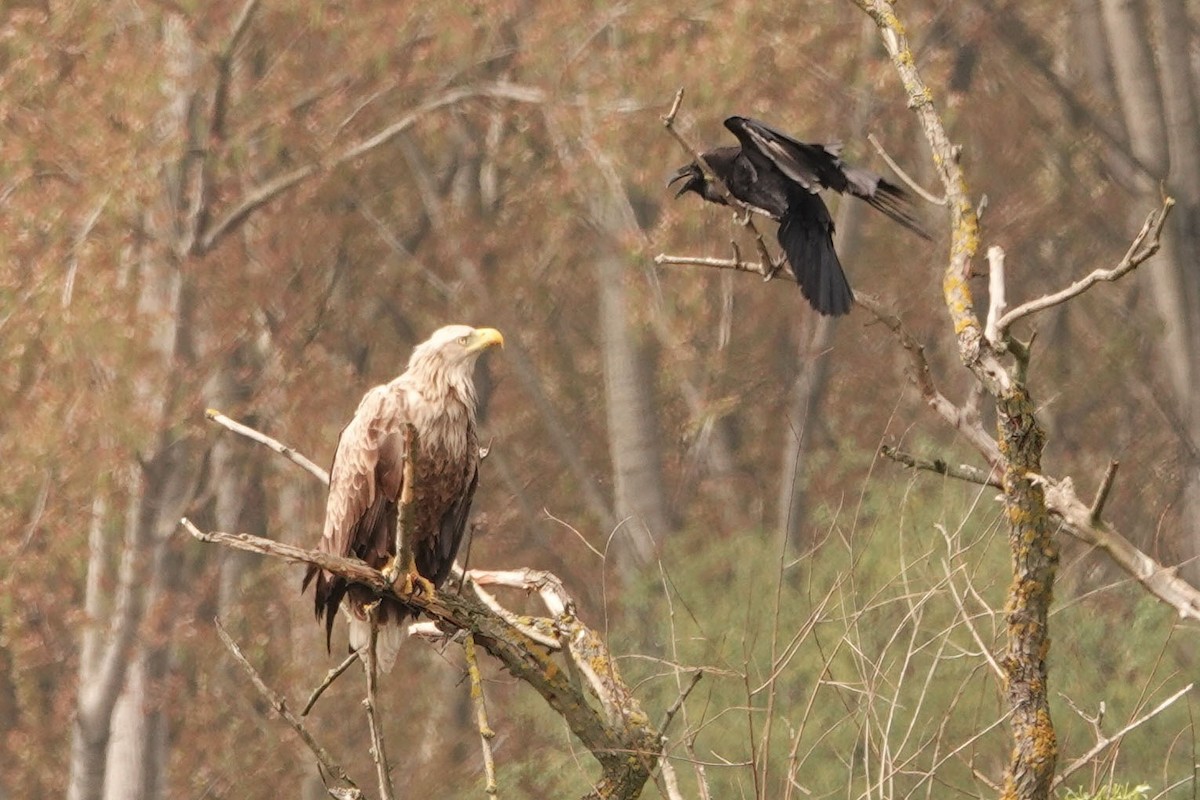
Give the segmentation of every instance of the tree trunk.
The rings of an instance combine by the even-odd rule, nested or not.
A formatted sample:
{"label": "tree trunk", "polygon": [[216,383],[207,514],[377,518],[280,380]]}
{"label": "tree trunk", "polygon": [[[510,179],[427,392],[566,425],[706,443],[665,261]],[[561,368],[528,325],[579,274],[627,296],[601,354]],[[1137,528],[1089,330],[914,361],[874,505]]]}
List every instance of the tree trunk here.
{"label": "tree trunk", "polygon": [[612,461],[615,503],[620,531],[613,541],[617,567],[621,570],[633,570],[655,559],[656,539],[667,532],[669,525],[655,425],[657,419],[651,400],[653,389],[643,355],[637,344],[628,314],[629,300],[625,282],[625,263],[617,253],[600,254],[595,264],[599,287],[601,343],[604,355],[605,393],[610,457]]}
{"label": "tree trunk", "polygon": [[[836,318],[817,315],[809,309],[800,297],[795,297],[796,307],[812,321],[801,340],[806,343],[797,348],[797,366],[787,408],[786,428],[782,433],[780,478],[776,508],[776,528],[783,543],[800,544],[800,533],[805,516],[804,501],[806,481],[802,473],[811,443],[811,428],[821,412],[828,383],[830,349],[836,328]],[[839,201],[835,218],[836,246],[842,265],[853,265],[860,248],[860,232],[863,204],[844,197]],[[851,128],[857,140],[862,131],[873,103],[864,81],[860,80]],[[868,19],[863,19],[859,47],[862,61],[872,61],[876,45],[875,28]]]}
{"label": "tree trunk", "polygon": [[[1200,197],[1200,131],[1189,54],[1189,29],[1185,6],[1177,0],[1155,0],[1151,22],[1158,53],[1152,47],[1149,27],[1140,6],[1124,0],[1101,0],[1101,13],[1110,50],[1113,75],[1133,154],[1166,181],[1168,190],[1180,205],[1164,233],[1160,267],[1146,272],[1164,329],[1157,348],[1170,378],[1171,405],[1186,437],[1179,450],[1184,465],[1181,508],[1182,534],[1175,556],[1188,561],[1183,573],[1192,581],[1200,581],[1200,562],[1193,558],[1200,552],[1200,466],[1191,455],[1200,441],[1200,401],[1193,384],[1200,370],[1200,273],[1196,270],[1200,249],[1197,220]],[[1145,180],[1137,206],[1130,211],[1131,224],[1140,222],[1146,204],[1157,202],[1158,184]]]}
{"label": "tree trunk", "polygon": [[[166,724],[145,701],[149,682],[162,675],[165,653],[146,661],[147,653],[138,643],[137,633],[147,609],[156,603],[163,586],[175,580],[161,571],[166,545],[194,492],[200,460],[196,446],[173,432],[179,390],[193,360],[188,289],[178,253],[178,223],[185,205],[186,156],[177,163],[162,165],[167,178],[163,195],[144,223],[151,240],[138,251],[141,288],[138,306],[143,339],[157,361],[135,379],[138,407],[135,418],[148,421],[149,446],[133,469],[140,479],[133,482],[120,579],[110,613],[109,635],[102,642],[85,640],[84,650],[94,655],[81,663],[80,687],[72,742],[68,799],[97,800],[107,795],[155,800],[162,794]],[[179,152],[187,152],[194,78],[200,62],[185,19],[169,13],[162,23],[162,44],[167,64],[167,106],[161,117],[163,135],[180,143]],[[103,547],[95,547],[89,557],[89,572],[104,569]],[[91,598],[89,612],[98,613],[102,604],[98,596]],[[130,670],[143,670],[131,681]]]}

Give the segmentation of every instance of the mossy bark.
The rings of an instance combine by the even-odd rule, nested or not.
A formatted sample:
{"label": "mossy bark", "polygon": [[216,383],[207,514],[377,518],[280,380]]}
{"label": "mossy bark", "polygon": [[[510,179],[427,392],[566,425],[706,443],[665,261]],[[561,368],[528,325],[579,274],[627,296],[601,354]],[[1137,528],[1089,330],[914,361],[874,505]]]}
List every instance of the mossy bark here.
{"label": "mossy bark", "polygon": [[1048,617],[1058,560],[1058,547],[1048,515],[1043,487],[1033,477],[1042,474],[1040,461],[1046,437],[1034,414],[1034,405],[1025,386],[1019,384],[997,399],[999,442],[1006,461],[1003,483],[1013,574],[1006,605],[1008,650],[1002,660],[1012,721],[1014,747],[1001,799],[1049,798],[1057,757],[1057,741],[1048,705],[1046,656],[1049,650]]}

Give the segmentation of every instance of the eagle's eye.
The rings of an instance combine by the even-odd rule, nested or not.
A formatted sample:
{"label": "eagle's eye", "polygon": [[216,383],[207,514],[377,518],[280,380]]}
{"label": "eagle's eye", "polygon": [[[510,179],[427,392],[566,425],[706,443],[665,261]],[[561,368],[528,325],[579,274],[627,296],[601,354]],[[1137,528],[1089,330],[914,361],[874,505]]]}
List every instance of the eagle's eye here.
{"label": "eagle's eye", "polygon": [[458,343],[461,345],[467,345],[469,337],[465,336],[459,338]]}

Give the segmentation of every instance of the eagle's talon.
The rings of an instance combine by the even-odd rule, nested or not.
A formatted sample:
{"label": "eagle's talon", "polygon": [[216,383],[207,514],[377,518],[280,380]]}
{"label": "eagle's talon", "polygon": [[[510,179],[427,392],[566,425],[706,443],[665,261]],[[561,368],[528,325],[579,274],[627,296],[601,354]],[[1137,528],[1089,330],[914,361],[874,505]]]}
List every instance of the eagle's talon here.
{"label": "eagle's talon", "polygon": [[411,597],[422,596],[427,599],[432,599],[435,595],[436,591],[433,583],[415,571],[403,574],[403,581],[401,586],[397,589],[397,593],[404,597]]}

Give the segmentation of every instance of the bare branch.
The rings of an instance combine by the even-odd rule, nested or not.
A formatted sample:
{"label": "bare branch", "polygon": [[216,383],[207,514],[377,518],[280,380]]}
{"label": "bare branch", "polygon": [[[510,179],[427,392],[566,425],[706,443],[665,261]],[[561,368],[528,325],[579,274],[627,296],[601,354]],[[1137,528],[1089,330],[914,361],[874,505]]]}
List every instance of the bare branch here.
{"label": "bare branch", "polygon": [[206,418],[236,433],[266,446],[306,470],[324,484],[329,485],[329,473],[296,450],[257,430],[231,419],[215,409],[209,408],[206,412]]}
{"label": "bare branch", "polygon": [[780,269],[767,266],[759,262],[748,262],[741,260],[740,256],[733,259],[724,259],[701,257],[679,256],[660,254],[654,257],[655,264],[660,265],[700,266],[745,272],[755,274],[767,281],[780,277],[792,277],[790,267],[786,273],[782,272],[782,267],[786,266],[786,259]]}
{"label": "bare branch", "polygon": [[1161,235],[1165,221],[1175,202],[1172,198],[1166,197],[1161,208],[1151,212],[1121,261],[1112,269],[1098,269],[1063,289],[1018,306],[1000,319],[996,326],[998,336],[1004,336],[1012,325],[1025,317],[1068,301],[1082,294],[1100,281],[1111,282],[1119,279],[1139,266],[1157,253],[1161,245]]}
{"label": "bare branch", "polygon": [[338,666],[330,670],[322,681],[313,691],[301,712],[301,716],[307,716],[319,698],[329,686],[360,658],[359,653],[355,650]]}
{"label": "bare branch", "polygon": [[704,670],[696,670],[692,675],[691,679],[685,688],[682,689],[670,708],[668,708],[664,715],[663,719],[658,728],[661,733],[665,734],[671,723],[674,717],[682,707],[687,698],[704,676]]}
{"label": "bare branch", "polygon": [[[603,800],[634,797],[649,778],[662,752],[662,740],[615,668],[615,661],[598,635],[570,612],[537,625],[559,631],[568,645],[570,661],[587,677],[587,694],[574,687],[553,652],[534,642],[468,593],[442,592],[399,596],[383,574],[365,563],[246,534],[201,531],[185,518],[181,523],[196,539],[224,544],[242,550],[313,565],[421,611],[443,627],[470,632],[476,643],[498,659],[509,673],[534,688],[561,717],[602,766],[602,777],[588,797]],[[562,585],[557,578],[542,572],[542,586]],[[603,711],[595,709],[586,694],[599,698]],[[569,611],[574,607],[568,597],[562,606]]]}
{"label": "bare branch", "polygon": [[915,469],[929,471],[949,477],[981,485],[1003,488],[1001,480],[993,474],[969,465],[952,465],[941,459],[930,460],[918,457],[888,445],[881,445],[880,454],[897,462]]}
{"label": "bare branch", "polygon": [[223,217],[195,240],[191,249],[193,256],[209,252],[228,234],[237,228],[255,211],[276,199],[285,192],[315,176],[332,170],[367,154],[390,142],[428,114],[470,99],[485,97],[527,103],[545,103],[548,95],[541,89],[504,82],[449,90],[422,104],[387,127],[327,159],[315,161],[278,176],[252,189]]}
{"label": "bare branch", "polygon": [[316,742],[298,717],[288,708],[285,700],[268,687],[256,670],[248,661],[238,646],[225,630],[218,618],[213,619],[219,637],[246,673],[257,690],[274,710],[295,730],[305,744],[314,754],[324,771],[346,786],[347,790],[337,796],[352,798],[362,798],[363,794],[349,777],[341,766],[334,761],[328,752]]}
{"label": "bare branch", "polygon": [[1131,722],[1109,737],[1101,739],[1086,753],[1078,758],[1062,770],[1054,779],[1051,790],[1057,789],[1070,775],[1089,764],[1091,760],[1108,747],[1119,742],[1124,736],[1164,711],[1184,695],[1191,691],[1196,684],[1190,683],[1165,700],[1146,714]]}
{"label": "bare branch", "polygon": [[874,134],[868,134],[867,139],[873,145],[877,152],[898,177],[915,193],[923,199],[932,204],[945,207],[947,203],[947,196],[937,197],[926,190],[903,170],[890,156]]}
{"label": "bare branch", "polygon": [[394,800],[394,793],[390,777],[390,771],[383,732],[377,717],[377,672],[378,668],[377,645],[379,625],[378,612],[380,600],[376,600],[367,606],[366,610],[370,631],[366,653],[366,697],[363,702],[367,715],[371,741],[371,755],[376,767],[381,800]]}
{"label": "bare branch", "polygon": [[953,403],[938,390],[924,352],[924,347],[907,329],[899,317],[884,310],[878,301],[862,293],[857,293],[855,299],[857,304],[866,309],[898,337],[902,346],[909,352],[914,371],[913,378],[927,404],[971,443],[995,469],[999,469],[1003,462],[999,448],[994,438],[985,431],[977,415]]}
{"label": "bare branch", "polygon": [[1173,608],[1181,618],[1200,620],[1200,591],[1178,576],[1178,568],[1161,565],[1136,547],[1124,536],[1102,521],[1093,522],[1091,507],[1080,500],[1075,492],[1072,480],[1068,478],[1057,481],[1043,476],[1038,479],[1045,487],[1046,504],[1051,512],[1061,519],[1064,529],[1073,537],[1103,550],[1123,569],[1131,575],[1153,595]]}
{"label": "bare branch", "polygon": [[480,735],[485,774],[485,794],[491,797],[497,797],[498,791],[494,760],[490,742],[496,735],[489,725],[481,675],[476,654],[475,642],[472,635],[467,634],[463,644],[470,683],[471,698],[475,707],[477,727]]}
{"label": "bare branch", "polygon": [[[670,112],[662,118],[664,127],[668,132],[705,172],[719,190],[730,207],[741,210],[744,214],[744,219],[739,221],[753,233],[760,258],[764,264],[772,264],[770,272],[776,269],[777,260],[772,257],[759,230],[753,221],[753,210],[729,192],[728,188],[707,162],[702,153],[681,134],[675,126],[676,116],[683,100],[684,91],[682,86],[676,93]],[[780,256],[779,263],[786,263],[786,258]]]}

